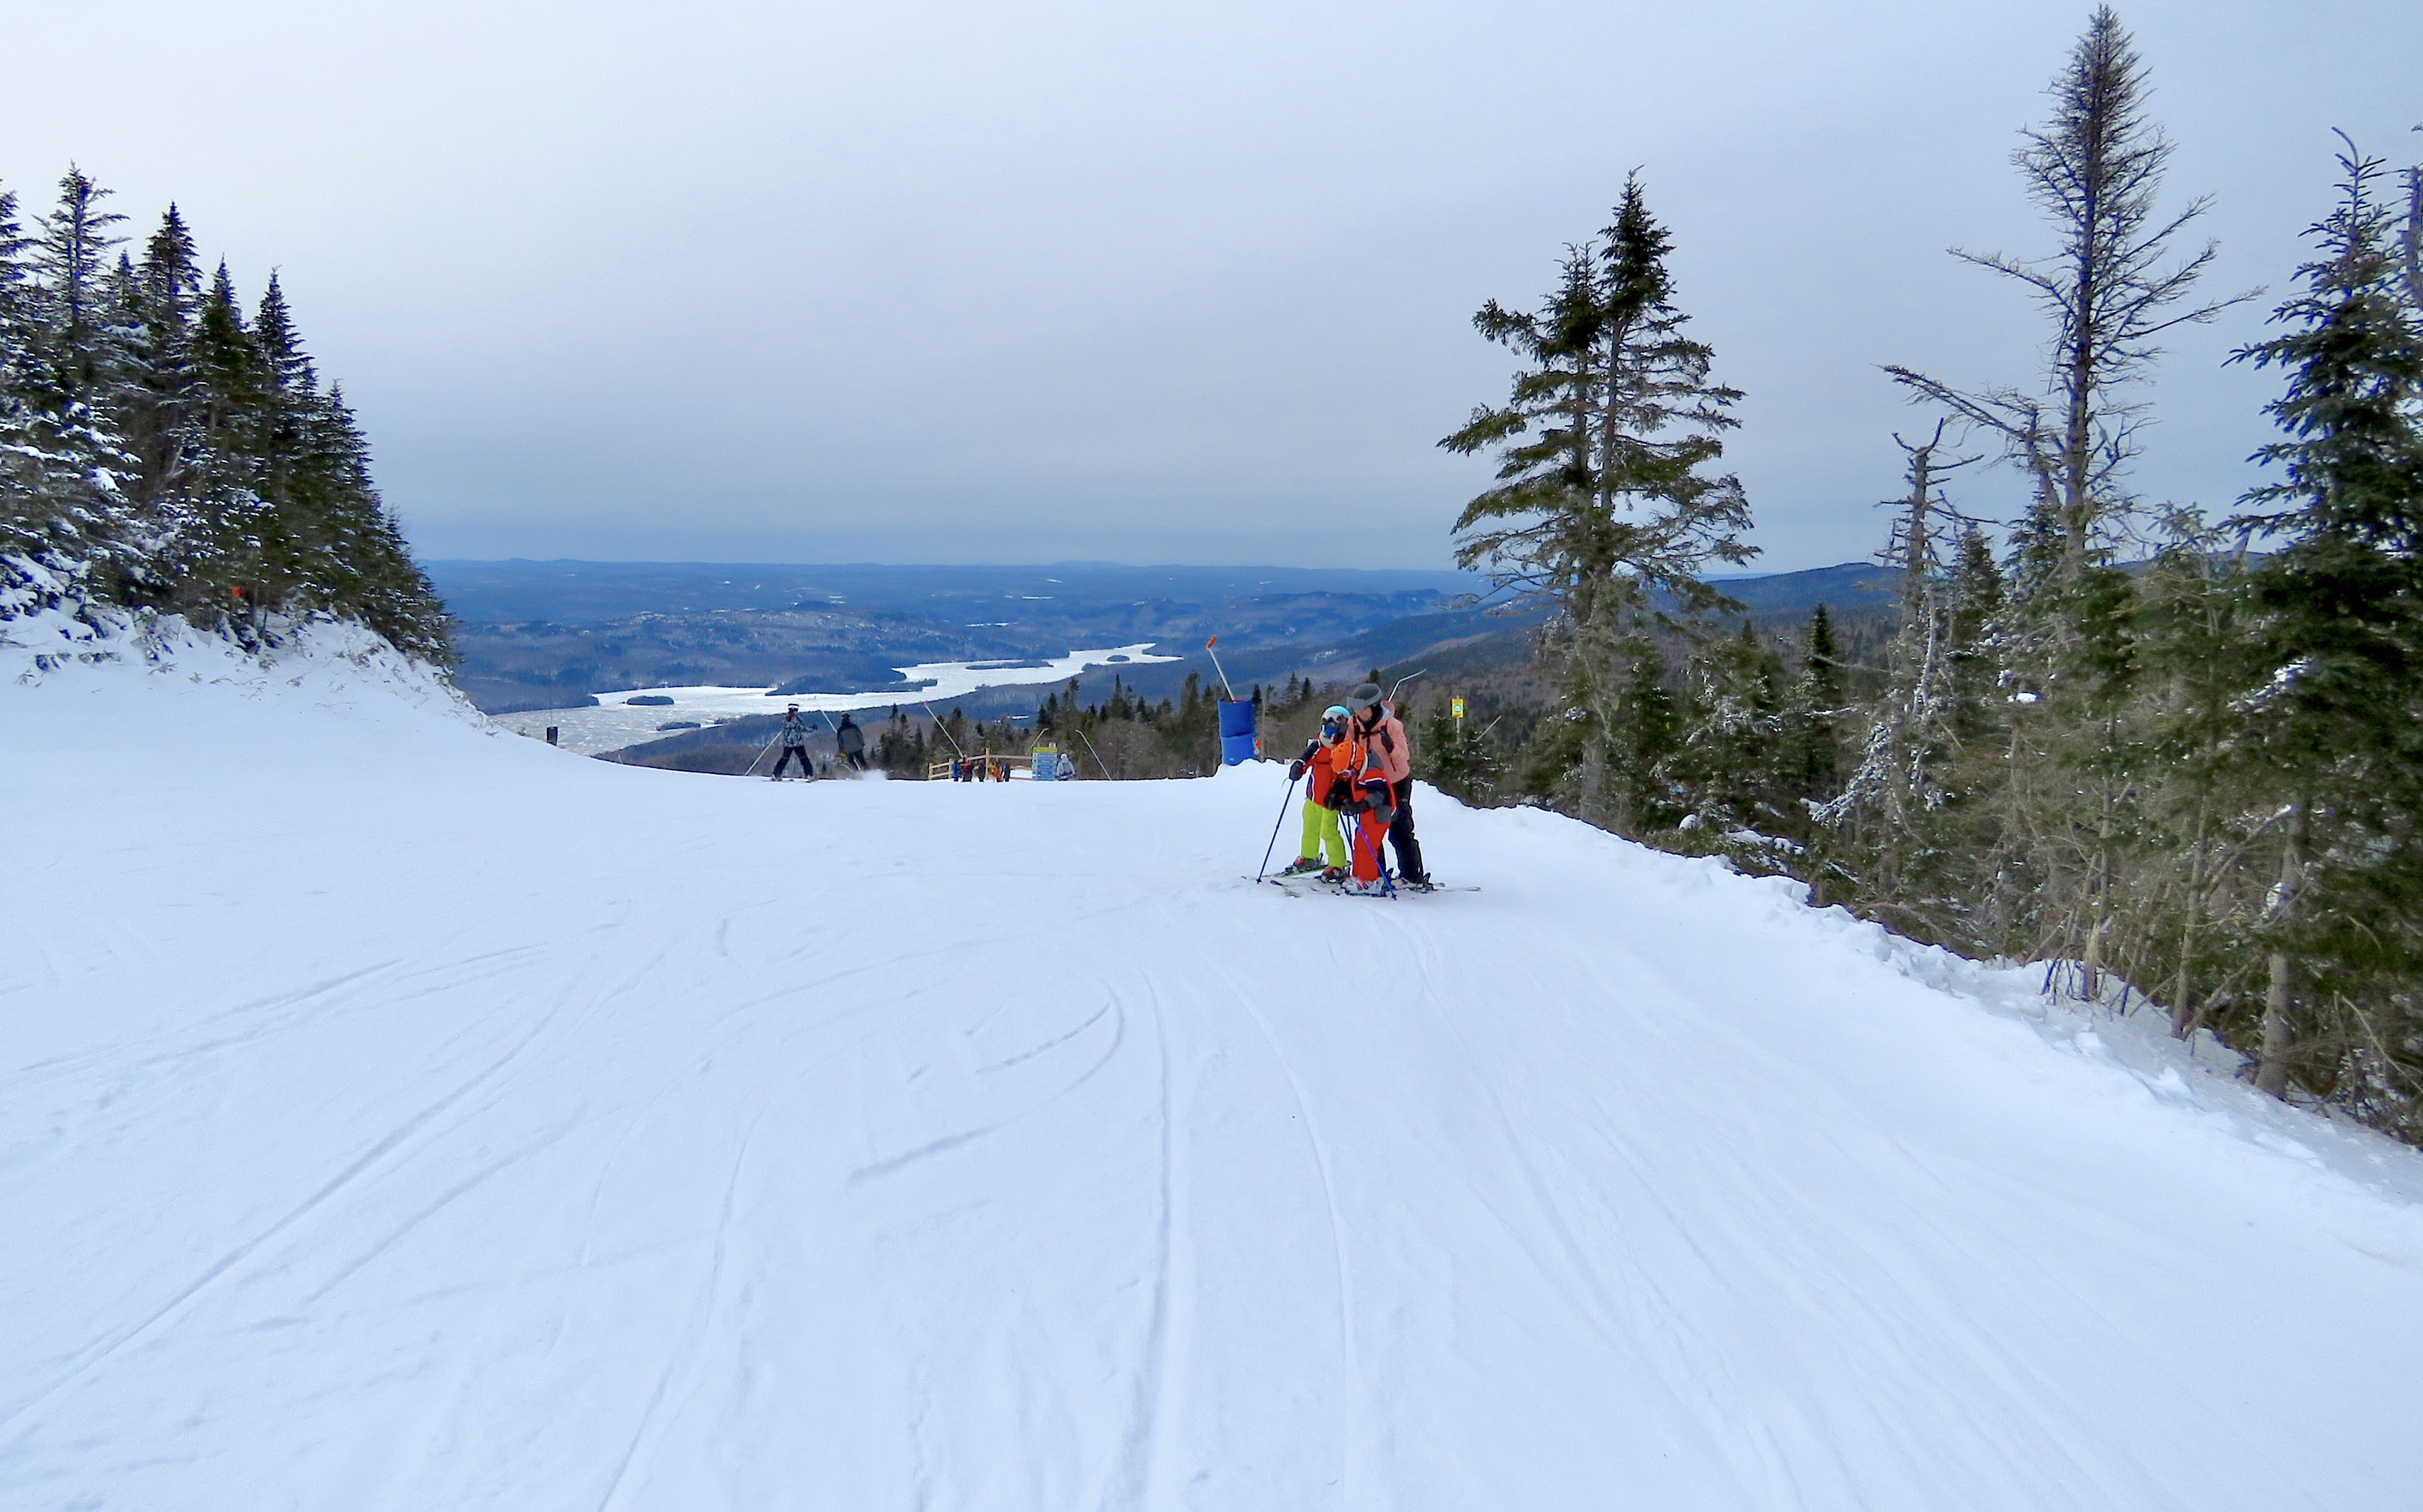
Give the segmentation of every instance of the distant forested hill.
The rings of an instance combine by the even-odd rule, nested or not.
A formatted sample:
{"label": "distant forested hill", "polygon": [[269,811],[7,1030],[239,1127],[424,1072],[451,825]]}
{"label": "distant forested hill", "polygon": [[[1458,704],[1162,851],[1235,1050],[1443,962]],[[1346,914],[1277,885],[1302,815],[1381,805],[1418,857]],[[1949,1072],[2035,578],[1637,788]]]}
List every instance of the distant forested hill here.
{"label": "distant forested hill", "polygon": [[918,613],[942,620],[1017,620],[1036,616],[1030,606],[1054,606],[1082,612],[1158,600],[1198,605],[1248,597],[1319,593],[1378,594],[1423,592],[1451,595],[1479,591],[1486,584],[1474,575],[1449,571],[1161,566],[1066,562],[1030,566],[955,566],[436,559],[424,565],[451,614],[469,624],[541,621],[570,624],[594,623],[649,614],[789,609],[812,604]]}
{"label": "distant forested hill", "polygon": [[1149,642],[1199,654],[1205,638],[1220,636],[1222,652],[1299,662],[1370,628],[1449,607],[1484,584],[1463,573],[1268,568],[1129,567],[1087,562],[1021,567],[433,561],[430,573],[454,615],[462,686],[491,711],[580,702],[596,690],[656,685],[773,685],[827,691],[874,690],[893,683],[893,667],[919,662],[1057,657],[1072,650]]}
{"label": "distant forested hill", "polygon": [[[1487,582],[1467,573],[1254,567],[1131,567],[1092,562],[1008,567],[439,560],[426,567],[453,617],[464,690],[490,711],[580,703],[595,691],[654,685],[774,685],[828,691],[873,690],[894,683],[893,667],[917,662],[1056,656],[1074,649],[1151,641],[1181,662],[1134,669],[1127,680],[1151,698],[1175,697],[1188,675],[1216,675],[1202,642],[1217,634],[1222,666],[1241,688],[1302,674],[1351,682],[1370,668],[1431,664],[1469,673],[1526,662],[1539,613],[1471,607]],[[1849,563],[1813,571],[1730,580],[1720,586],[1762,626],[1797,625],[1822,602],[1844,622],[1885,612],[1894,574],[1873,564]]]}

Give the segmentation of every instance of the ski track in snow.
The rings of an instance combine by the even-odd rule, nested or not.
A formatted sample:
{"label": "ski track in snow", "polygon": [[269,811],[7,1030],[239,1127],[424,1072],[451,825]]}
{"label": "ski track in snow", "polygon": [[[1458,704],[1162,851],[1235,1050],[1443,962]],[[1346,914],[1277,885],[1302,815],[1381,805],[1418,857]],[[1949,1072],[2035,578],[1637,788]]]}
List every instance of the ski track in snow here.
{"label": "ski track in snow", "polygon": [[610,766],[503,734],[334,631],[268,666],[189,640],[0,684],[0,821],[13,861],[0,889],[0,1505],[14,1508],[1182,1508],[2139,1509],[2181,1512],[2403,1506],[2423,1478],[2410,1364],[2423,1340],[2423,1158],[2259,1098],[2151,1019],[2035,998],[2032,978],[1928,953],[1709,863],[1657,857],[1540,812],[1473,813],[1425,792],[1425,845],[1481,890],[1387,904],[1287,893],[1237,879],[1268,827],[1274,768],[1167,784],[771,784]]}

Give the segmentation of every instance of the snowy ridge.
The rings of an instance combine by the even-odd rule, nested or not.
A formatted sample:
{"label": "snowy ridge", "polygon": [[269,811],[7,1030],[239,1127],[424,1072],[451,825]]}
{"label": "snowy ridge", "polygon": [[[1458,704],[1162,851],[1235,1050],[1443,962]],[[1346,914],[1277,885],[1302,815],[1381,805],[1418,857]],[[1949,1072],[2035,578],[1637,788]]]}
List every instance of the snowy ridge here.
{"label": "snowy ridge", "polygon": [[1273,767],[1173,783],[764,783],[611,765],[497,733],[425,676],[326,626],[261,659],[178,631],[81,625],[9,621],[0,703],[0,1506],[198,1508],[1294,1508],[2272,1512],[2403,1505],[2423,1475],[2410,1374],[2423,1337],[2423,1158],[2257,1096],[2212,1047],[2171,1045],[2157,1016],[2044,1000],[2039,969],[1974,965],[1802,902],[1796,887],[1636,847],[1555,815],[1417,799],[1433,864],[1483,890],[1384,902],[1290,895],[1245,881],[1281,807]]}
{"label": "snowy ridge", "polygon": [[263,629],[263,650],[251,651],[229,637],[197,628],[180,616],[135,613],[80,600],[52,575],[36,568],[33,584],[0,595],[0,682],[96,691],[120,685],[125,672],[139,672],[151,685],[208,686],[259,700],[277,690],[292,689],[325,705],[390,711],[395,707],[436,712],[475,720],[483,718],[436,669],[401,652],[383,638],[356,622],[325,618],[298,622],[273,616]]}
{"label": "snowy ridge", "polygon": [[2184,1043],[2172,1034],[2165,1014],[2148,997],[2113,977],[2096,1002],[2049,988],[2056,963],[1982,963],[1895,935],[1842,908],[1809,909],[1806,886],[1783,877],[1739,877],[1718,858],[1699,858],[1681,864],[1715,869],[1738,885],[1773,892],[1788,914],[1802,914],[1840,931],[1844,945],[1867,953],[1903,976],[1989,1014],[2025,1025],[2059,1053],[2080,1056],[2105,1077],[2107,1095],[2124,1099],[2139,1093],[2258,1148],[2313,1165],[2390,1200],[2423,1205],[2423,1154],[2323,1110],[2287,1105],[2254,1090],[2246,1077],[2251,1062],[2205,1029]]}

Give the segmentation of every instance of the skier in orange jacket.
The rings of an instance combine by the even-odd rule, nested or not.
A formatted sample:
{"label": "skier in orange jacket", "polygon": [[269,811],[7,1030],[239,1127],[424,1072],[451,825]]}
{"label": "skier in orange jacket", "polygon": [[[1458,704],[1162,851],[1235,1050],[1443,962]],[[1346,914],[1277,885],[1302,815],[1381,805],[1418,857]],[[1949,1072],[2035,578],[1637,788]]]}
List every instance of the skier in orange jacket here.
{"label": "skier in orange jacket", "polygon": [[1351,794],[1354,748],[1347,733],[1352,713],[1343,706],[1334,705],[1325,710],[1321,730],[1290,766],[1290,779],[1307,779],[1303,811],[1303,833],[1298,858],[1279,874],[1289,876],[1319,872],[1325,881],[1343,881],[1351,863],[1349,849],[1339,823],[1339,813]]}

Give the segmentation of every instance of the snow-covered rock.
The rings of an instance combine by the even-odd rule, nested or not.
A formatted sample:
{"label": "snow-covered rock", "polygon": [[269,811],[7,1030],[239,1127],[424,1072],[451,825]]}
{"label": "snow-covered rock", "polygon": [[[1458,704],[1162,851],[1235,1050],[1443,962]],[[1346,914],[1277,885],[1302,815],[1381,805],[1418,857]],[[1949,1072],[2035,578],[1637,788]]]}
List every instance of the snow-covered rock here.
{"label": "snow-covered rock", "polygon": [[496,731],[425,674],[328,625],[263,658],[172,629],[142,635],[33,617],[0,631],[0,1504],[12,1508],[1480,1508],[2245,1509],[2398,1507],[2423,1483],[2412,1363],[2423,1347],[2423,1158],[2254,1095],[2209,1044],[2190,1054],[2145,1016],[2045,1002],[2036,972],[1977,967],[1803,903],[1797,887],[1641,850],[1550,814],[1417,804],[1434,866],[1482,890],[1387,902],[1293,897],[1249,882],[1281,800],[1275,767],[1168,784],[771,784],[602,764]]}

